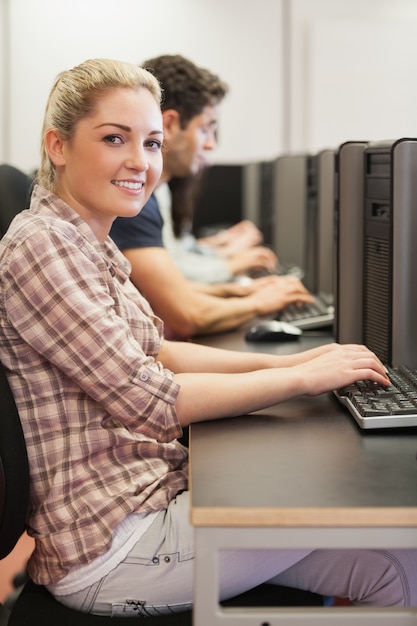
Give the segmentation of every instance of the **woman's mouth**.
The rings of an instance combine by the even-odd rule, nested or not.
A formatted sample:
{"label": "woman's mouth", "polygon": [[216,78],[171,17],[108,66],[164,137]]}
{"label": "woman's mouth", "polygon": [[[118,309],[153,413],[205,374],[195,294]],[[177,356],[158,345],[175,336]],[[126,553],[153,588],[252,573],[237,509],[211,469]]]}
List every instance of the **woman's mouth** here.
{"label": "woman's mouth", "polygon": [[122,181],[113,180],[110,182],[116,186],[122,187],[131,190],[138,190],[142,188],[143,186],[143,182]]}

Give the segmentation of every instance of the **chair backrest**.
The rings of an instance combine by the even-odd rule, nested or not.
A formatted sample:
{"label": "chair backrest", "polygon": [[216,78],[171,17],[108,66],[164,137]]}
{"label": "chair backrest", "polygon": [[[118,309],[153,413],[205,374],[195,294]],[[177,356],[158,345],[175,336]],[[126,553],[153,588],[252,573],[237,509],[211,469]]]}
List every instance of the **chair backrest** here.
{"label": "chair backrest", "polygon": [[6,164],[0,164],[0,238],[4,235],[7,230],[12,219],[21,211],[28,208],[33,185],[33,179],[21,171],[14,167]]}
{"label": "chair backrest", "polygon": [[12,550],[25,529],[26,515],[28,507],[29,493],[29,467],[26,447],[22,427],[12,392],[9,385],[4,367],[0,362],[0,560],[8,555]]}

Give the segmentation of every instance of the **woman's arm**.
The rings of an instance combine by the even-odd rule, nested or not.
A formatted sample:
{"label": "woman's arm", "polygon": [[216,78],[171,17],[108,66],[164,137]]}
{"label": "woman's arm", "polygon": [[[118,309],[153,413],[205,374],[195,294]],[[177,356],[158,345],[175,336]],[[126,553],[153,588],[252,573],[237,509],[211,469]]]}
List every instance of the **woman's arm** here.
{"label": "woman's arm", "polygon": [[346,385],[361,379],[373,380],[385,385],[389,384],[384,366],[375,355],[363,346],[331,344],[297,354],[280,356],[268,354],[230,351],[188,343],[165,342],[158,357],[164,365],[176,373],[175,379],[181,386],[175,407],[182,425],[187,425],[191,422],[242,414],[261,409],[299,395],[317,395]]}
{"label": "woman's arm", "polygon": [[182,342],[170,341],[165,339],[157,359],[167,368],[176,373],[182,373],[186,372],[199,373],[209,372],[214,373],[237,373],[269,368],[289,366],[293,364],[293,355],[281,356],[263,353],[243,352],[212,347],[189,342]]}

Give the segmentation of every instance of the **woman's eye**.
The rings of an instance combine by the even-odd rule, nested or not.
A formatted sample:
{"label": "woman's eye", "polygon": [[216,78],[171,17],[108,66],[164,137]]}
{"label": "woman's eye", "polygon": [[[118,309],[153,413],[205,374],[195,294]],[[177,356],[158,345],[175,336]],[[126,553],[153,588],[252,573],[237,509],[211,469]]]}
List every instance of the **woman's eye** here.
{"label": "woman's eye", "polygon": [[151,140],[149,140],[146,145],[150,148],[154,150],[160,150],[162,146],[162,144],[160,141],[153,139]]}
{"label": "woman's eye", "polygon": [[109,143],[114,145],[118,145],[123,143],[121,137],[117,135],[109,135],[105,137],[104,138],[104,142]]}

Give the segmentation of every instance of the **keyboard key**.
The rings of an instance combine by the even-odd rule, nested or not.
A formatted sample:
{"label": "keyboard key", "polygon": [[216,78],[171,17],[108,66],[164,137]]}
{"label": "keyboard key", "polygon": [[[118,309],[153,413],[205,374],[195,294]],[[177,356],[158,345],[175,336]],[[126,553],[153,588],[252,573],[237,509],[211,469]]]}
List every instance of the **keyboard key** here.
{"label": "keyboard key", "polygon": [[334,321],[334,307],[332,303],[332,298],[331,294],[320,294],[315,296],[314,301],[310,303],[296,304],[290,304],[277,314],[276,319],[295,325],[302,329],[306,330],[314,328],[323,328],[331,326]]}
{"label": "keyboard key", "polygon": [[386,368],[392,384],[387,387],[368,381],[359,381],[335,392],[339,399],[349,410],[362,427],[373,427],[375,426],[364,426],[365,420],[370,417],[371,423],[378,424],[374,427],[383,427],[386,423],[393,426],[399,425],[402,417],[401,425],[417,425],[417,371],[406,368]]}

